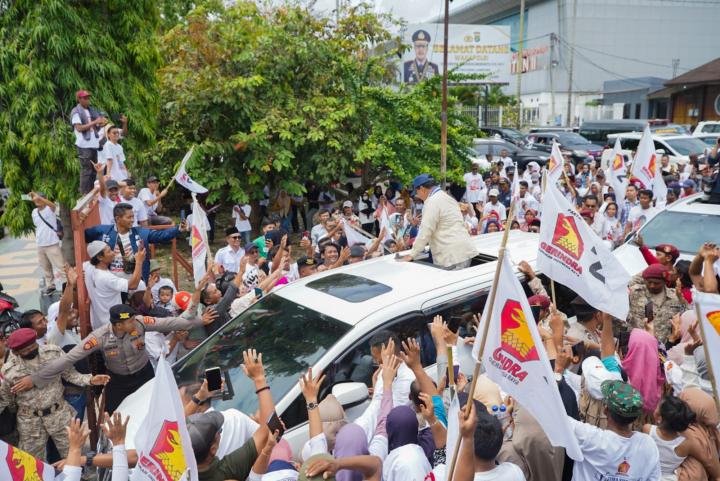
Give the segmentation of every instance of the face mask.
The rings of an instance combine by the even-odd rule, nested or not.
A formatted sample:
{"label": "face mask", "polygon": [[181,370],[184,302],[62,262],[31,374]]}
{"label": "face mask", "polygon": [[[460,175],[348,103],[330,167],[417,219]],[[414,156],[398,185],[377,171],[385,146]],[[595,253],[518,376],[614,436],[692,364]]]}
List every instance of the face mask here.
{"label": "face mask", "polygon": [[25,354],[20,356],[21,357],[24,359],[29,360],[33,359],[37,357],[39,353],[39,348],[35,348],[35,349]]}

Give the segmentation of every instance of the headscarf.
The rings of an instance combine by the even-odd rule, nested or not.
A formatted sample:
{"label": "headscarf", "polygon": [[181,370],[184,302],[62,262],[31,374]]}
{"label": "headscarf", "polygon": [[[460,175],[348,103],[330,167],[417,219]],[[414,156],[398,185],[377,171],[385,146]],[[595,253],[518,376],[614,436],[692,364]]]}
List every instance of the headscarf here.
{"label": "headscarf", "polygon": [[681,338],[679,343],[668,351],[668,358],[677,365],[682,365],[684,358],[684,350],[687,343],[692,342],[692,336],[690,333],[690,328],[697,318],[694,310],[687,310],[681,314],[680,319],[681,321],[680,326]]}
{"label": "headscarf", "polygon": [[644,403],[643,408],[646,413],[653,413],[661,398],[664,381],[664,370],[659,361],[657,339],[645,330],[635,328],[631,332],[628,344],[628,352],[622,362],[623,368],[628,375],[630,385],[641,393]]}
{"label": "headscarf", "polygon": [[687,457],[677,470],[678,481],[704,481],[708,478],[703,464],[717,459],[720,451],[720,433],[716,427],[720,421],[715,403],[712,397],[698,388],[686,388],[679,394],[679,398],[687,403],[696,416],[696,420],[681,434],[689,440],[695,440],[704,450],[705,459],[699,460],[693,457]]}
{"label": "headscarf", "polygon": [[[342,427],[337,433],[335,442],[334,457],[337,459],[354,456],[365,455],[369,454],[366,434],[362,427],[354,423],[349,423]],[[336,472],[336,481],[363,481],[363,476],[359,471],[343,469]]]}
{"label": "headscarf", "polygon": [[483,233],[489,233],[489,226],[490,224],[494,224],[498,227],[498,231],[501,231],[502,229],[498,221],[494,219],[490,219],[486,221],[485,228],[484,227]]}
{"label": "headscarf", "polygon": [[328,449],[331,453],[335,447],[336,437],[341,428],[348,423],[343,407],[337,400],[333,394],[326,397],[318,406],[320,416],[322,423],[323,432],[325,435]]}
{"label": "headscarf", "polygon": [[410,407],[404,405],[393,408],[387,416],[386,426],[388,435],[388,448],[389,452],[408,444],[418,444],[418,422],[416,414]]}

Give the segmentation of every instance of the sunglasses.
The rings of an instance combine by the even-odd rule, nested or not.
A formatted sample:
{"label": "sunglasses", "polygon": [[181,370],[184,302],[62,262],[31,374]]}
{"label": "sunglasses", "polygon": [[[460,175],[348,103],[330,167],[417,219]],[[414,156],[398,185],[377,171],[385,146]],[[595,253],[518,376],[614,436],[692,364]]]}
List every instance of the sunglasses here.
{"label": "sunglasses", "polygon": [[232,238],[230,239],[237,240],[241,238],[241,236],[239,235],[234,235],[229,237]]}

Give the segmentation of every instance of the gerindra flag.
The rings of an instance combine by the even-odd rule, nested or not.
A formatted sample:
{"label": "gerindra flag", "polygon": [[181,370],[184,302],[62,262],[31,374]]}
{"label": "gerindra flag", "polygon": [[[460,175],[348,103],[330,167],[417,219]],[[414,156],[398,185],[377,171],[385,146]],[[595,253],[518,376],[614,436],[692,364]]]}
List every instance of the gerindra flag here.
{"label": "gerindra flag", "polygon": [[[553,445],[564,447],[571,458],[579,461],[584,458],[570,426],[554,375],[524,291],[513,271],[507,255],[505,254],[501,267],[494,305],[485,348],[482,358],[482,363],[489,378],[499,385],[501,389],[520,403],[535,419],[542,428]],[[480,342],[475,340],[473,354],[478,359]],[[487,311],[491,306],[487,303],[481,322],[487,322]]]}
{"label": "gerindra flag", "polygon": [[609,185],[612,187],[616,197],[616,200],[619,204],[625,196],[626,188],[628,184],[627,171],[620,143],[620,137],[616,138],[616,139],[611,158],[607,177]]}
{"label": "gerindra flag", "polygon": [[208,250],[209,243],[207,237],[207,232],[206,227],[208,223],[205,211],[201,207],[193,192],[193,203],[191,233],[191,241],[193,272],[196,287],[201,279],[205,274],[207,266]]}
{"label": "gerindra flag", "polygon": [[710,357],[707,361],[712,366],[712,370],[715,376],[718,376],[720,372],[720,295],[717,294],[703,293],[693,290],[692,300],[698,305],[700,314],[700,321],[703,327],[704,341],[706,345],[707,351]]}
{"label": "gerindra flag", "polygon": [[0,480],[15,481],[51,481],[55,480],[55,472],[53,467],[12,445],[0,440]]}
{"label": "gerindra flag", "polygon": [[629,308],[627,287],[631,277],[615,257],[555,186],[549,184],[546,188],[541,206],[542,220],[540,231],[540,242],[537,263],[539,270],[553,280],[569,287],[595,308],[608,313],[622,320],[626,319]]}
{"label": "gerindra flag", "polygon": [[640,140],[632,166],[631,173],[634,179],[640,182],[642,188],[652,190],[655,198],[659,200],[662,206],[667,196],[667,188],[661,173],[661,169],[656,154],[651,132],[647,124]]}
{"label": "gerindra flag", "polygon": [[175,379],[165,358],[162,354],[159,358],[148,413],[136,436],[135,441],[138,458],[137,464],[131,476],[131,481],[198,481],[197,467],[187,427],[183,408]]}
{"label": "gerindra flag", "polygon": [[207,193],[208,189],[195,182],[189,175],[186,170],[186,164],[193,152],[193,148],[191,148],[184,157],[174,177],[175,181],[193,193]]}
{"label": "gerindra flag", "polygon": [[554,185],[561,178],[564,168],[564,159],[557,143],[558,142],[553,141],[550,158],[548,160],[546,165],[547,171],[547,180],[548,185]]}

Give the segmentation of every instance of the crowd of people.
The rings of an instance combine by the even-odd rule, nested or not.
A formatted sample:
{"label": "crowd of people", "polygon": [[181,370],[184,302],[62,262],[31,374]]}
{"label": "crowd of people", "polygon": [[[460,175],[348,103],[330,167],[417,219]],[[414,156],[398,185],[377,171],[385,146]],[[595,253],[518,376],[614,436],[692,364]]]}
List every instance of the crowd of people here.
{"label": "crowd of people", "polygon": [[[520,173],[505,154],[485,173],[474,163],[463,182],[444,191],[430,174],[418,175],[408,187],[392,182],[359,192],[352,184],[340,187],[309,185],[303,197],[267,188],[258,203],[232,205],[229,225],[224,227],[226,246],[217,251],[192,293],[179,289],[150,255],[150,245],[169,242],[186,232],[190,219],[171,227],[172,218],[162,216],[162,199],[169,193],[151,176],[138,195],[119,140],[128,133],[127,117],[118,128],[89,106],[89,93],[81,90],[72,116],[81,167],[81,192],[96,192],[101,223],[84,231],[88,261],[77,269],[63,263],[59,247],[62,236],[55,205],[44,193],[30,192],[38,251],[47,293],[63,292],[47,313],[26,309],[19,323],[3,330],[0,342],[0,438],[38,458],[53,463],[71,480],[80,478],[82,466],[112,467],[113,480],[126,481],[138,452],[124,447],[127,421],[117,409],[124,399],[154,377],[158,359],[177,360],[265,295],[317,273],[393,253],[399,262],[411,262],[429,253],[431,261],[447,269],[466,269],[478,251],[474,237],[507,229],[538,233],[542,222],[543,168],[533,161]],[[470,372],[458,372],[452,384],[448,379],[448,347],[475,342],[475,322],[452,329],[438,316],[428,326],[433,345],[382,330],[368,344],[376,367],[368,409],[358,419],[349,419],[334,396],[319,397],[324,377],[310,370],[298,381],[307,405],[309,441],[296,452],[264,423],[276,411],[259,352],[245,351],[243,369],[257,389],[259,411],[212,410],[207,380],[180,386],[178,396],[182,399],[200,480],[318,479],[408,481],[446,479],[457,436],[462,440],[453,480],[678,480],[720,479],[720,422],[693,304],[693,290],[717,294],[720,250],[709,238],[692,261],[681,260],[679,250],[671,244],[645,245],[641,236],[635,238],[648,267],[633,277],[628,287],[630,311],[626,319],[615,319],[577,297],[562,311],[550,301],[546,279],[525,262],[518,265],[534,294],[528,299],[553,368],[561,399],[585,460],[573,462],[561,448],[552,446],[535,419],[483,373],[470,393]],[[615,192],[605,181],[605,173],[591,162],[575,165],[567,157],[559,187],[598,237],[613,249],[674,200],[706,188],[717,195],[719,183],[707,184],[719,160],[716,146],[703,164],[693,157],[688,165],[671,165],[664,156],[661,165],[668,189],[667,199],[654,199],[653,191],[630,182],[624,192]],[[96,453],[85,448],[88,430],[83,426],[89,389],[103,390],[102,427],[113,453]],[[81,337],[76,292],[79,274],[88,293],[91,333]],[[450,414],[450,403],[456,395],[463,406],[470,396],[472,409]],[[437,366],[436,380],[427,374],[420,360],[432,355]],[[169,225],[163,230],[148,229],[149,225]]]}

